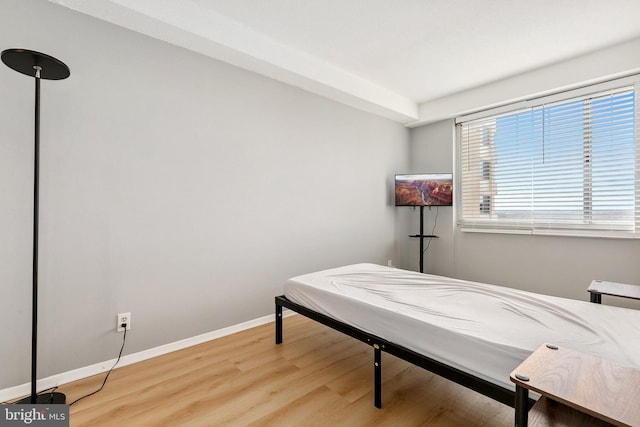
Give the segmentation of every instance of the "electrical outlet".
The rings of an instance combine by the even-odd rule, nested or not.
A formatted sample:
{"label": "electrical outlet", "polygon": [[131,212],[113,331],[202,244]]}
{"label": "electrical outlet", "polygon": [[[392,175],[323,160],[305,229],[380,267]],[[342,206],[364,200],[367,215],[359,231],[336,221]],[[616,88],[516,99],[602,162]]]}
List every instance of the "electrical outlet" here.
{"label": "electrical outlet", "polygon": [[126,323],[126,330],[130,330],[131,328],[131,313],[119,313],[121,314],[117,314],[117,332],[124,332],[125,328],[121,326]]}
{"label": "electrical outlet", "polygon": [[392,260],[388,260],[388,264],[387,262],[388,267],[393,267],[393,263]]}

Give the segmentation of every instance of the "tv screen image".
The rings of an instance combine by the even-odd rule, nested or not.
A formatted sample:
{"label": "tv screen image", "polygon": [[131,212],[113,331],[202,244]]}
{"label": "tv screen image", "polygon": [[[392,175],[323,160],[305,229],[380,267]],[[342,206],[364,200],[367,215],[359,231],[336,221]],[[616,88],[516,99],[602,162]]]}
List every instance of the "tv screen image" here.
{"label": "tv screen image", "polygon": [[395,176],[395,206],[452,206],[453,186],[453,175],[450,173],[428,174],[399,174]]}

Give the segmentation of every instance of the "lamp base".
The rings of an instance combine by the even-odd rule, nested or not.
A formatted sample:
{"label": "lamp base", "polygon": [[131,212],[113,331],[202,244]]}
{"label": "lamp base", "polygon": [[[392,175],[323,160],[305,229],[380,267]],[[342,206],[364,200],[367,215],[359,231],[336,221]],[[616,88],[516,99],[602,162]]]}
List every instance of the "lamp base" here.
{"label": "lamp base", "polygon": [[[51,393],[44,393],[37,395],[35,404],[66,404],[66,398],[65,394],[58,392],[53,392]],[[14,402],[16,404],[31,404],[31,396],[29,396]]]}

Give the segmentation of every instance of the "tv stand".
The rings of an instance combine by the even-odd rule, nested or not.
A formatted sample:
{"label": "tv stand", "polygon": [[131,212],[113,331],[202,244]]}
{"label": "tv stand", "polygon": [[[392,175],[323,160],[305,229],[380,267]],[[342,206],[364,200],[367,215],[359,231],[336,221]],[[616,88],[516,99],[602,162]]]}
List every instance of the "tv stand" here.
{"label": "tv stand", "polygon": [[420,238],[420,247],[419,268],[420,272],[424,274],[424,239],[428,239],[439,238],[439,236],[435,235],[428,234],[424,234],[424,210],[425,206],[420,206],[420,230],[419,234],[414,235],[410,235],[409,237],[416,238]]}

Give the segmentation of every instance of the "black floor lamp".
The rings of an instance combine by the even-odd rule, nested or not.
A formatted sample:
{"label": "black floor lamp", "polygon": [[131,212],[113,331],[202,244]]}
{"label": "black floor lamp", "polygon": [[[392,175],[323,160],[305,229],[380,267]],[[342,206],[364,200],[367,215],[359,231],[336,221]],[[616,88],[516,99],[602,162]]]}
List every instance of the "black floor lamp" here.
{"label": "black floor lamp", "polygon": [[37,374],[37,325],[38,303],[38,236],[39,202],[39,153],[40,113],[40,80],[59,80],[66,79],[70,74],[69,68],[62,62],[48,55],[24,49],[6,49],[1,54],[2,62],[12,69],[35,79],[35,115],[34,138],[34,180],[33,235],[32,316],[31,388],[31,395],[15,403],[50,403],[65,404],[66,398],[63,393],[54,392],[38,395],[36,390]]}

